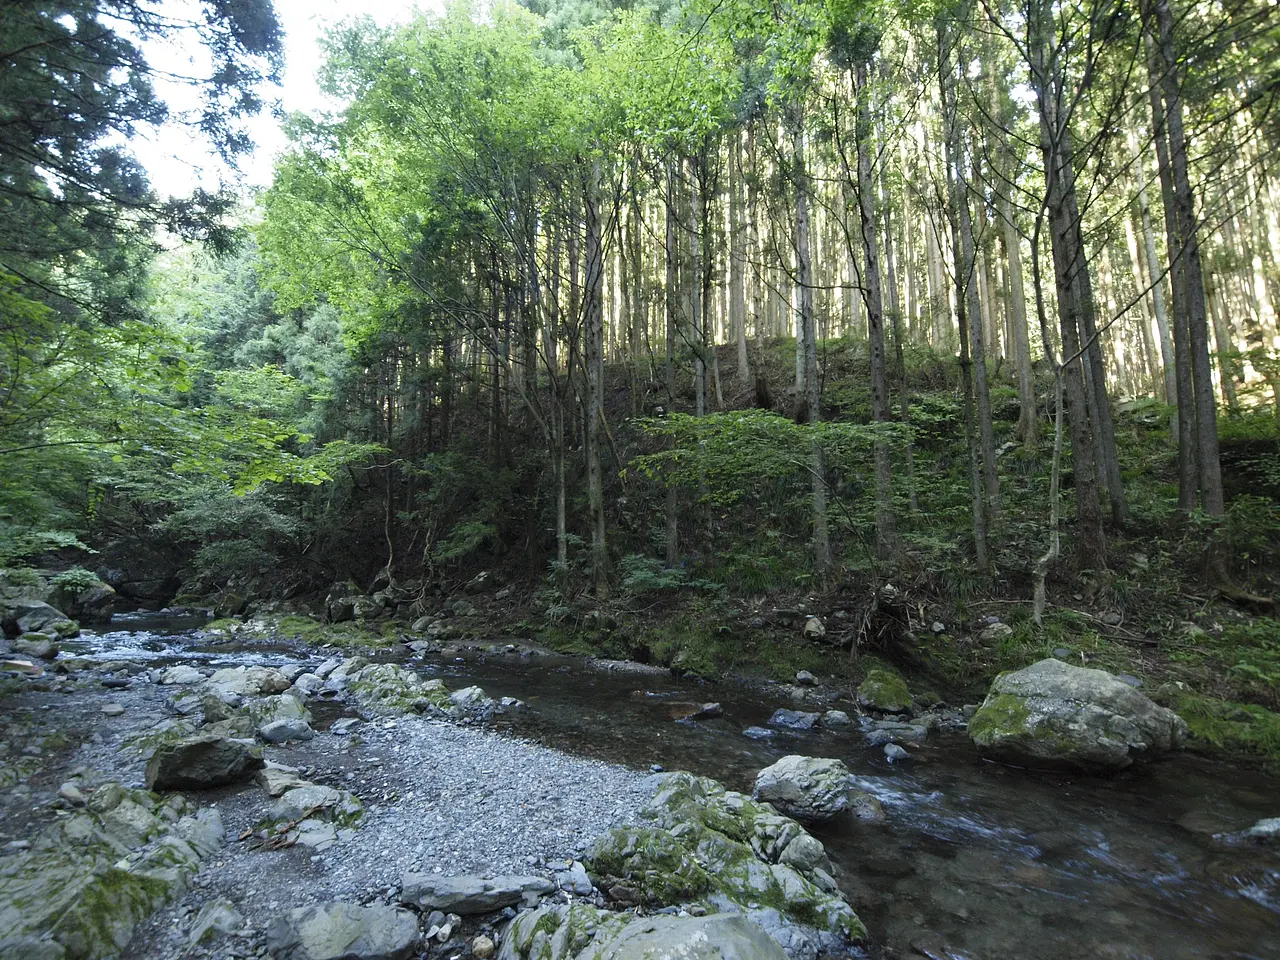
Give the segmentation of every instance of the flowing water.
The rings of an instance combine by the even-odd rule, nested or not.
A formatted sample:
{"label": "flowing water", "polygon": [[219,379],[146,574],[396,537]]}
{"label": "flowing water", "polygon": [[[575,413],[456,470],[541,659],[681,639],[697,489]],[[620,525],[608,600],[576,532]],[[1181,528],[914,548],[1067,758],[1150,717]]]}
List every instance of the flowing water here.
{"label": "flowing water", "polygon": [[[666,676],[597,670],[570,658],[478,654],[419,665],[455,687],[477,683],[494,697],[515,696],[530,709],[498,720],[497,725],[527,739],[640,768],[687,769],[748,792],[756,771],[789,752],[841,758],[887,811],[885,822],[842,821],[813,830],[826,845],[841,883],[885,957],[923,956],[956,960],[1073,960],[1084,958],[1280,960],[1280,850],[1235,843],[1223,836],[1280,813],[1280,780],[1186,755],[1107,779],[1033,774],[980,760],[963,735],[935,735],[908,760],[892,766],[853,729],[843,733],[778,734],[764,742],[745,738],[742,729],[764,723],[780,704],[751,689],[679,681]],[[83,638],[79,656],[218,664],[294,662],[299,655],[289,647],[241,649],[203,642],[190,620],[114,623],[112,632]],[[707,721],[676,720],[683,702],[719,701],[724,715]]]}

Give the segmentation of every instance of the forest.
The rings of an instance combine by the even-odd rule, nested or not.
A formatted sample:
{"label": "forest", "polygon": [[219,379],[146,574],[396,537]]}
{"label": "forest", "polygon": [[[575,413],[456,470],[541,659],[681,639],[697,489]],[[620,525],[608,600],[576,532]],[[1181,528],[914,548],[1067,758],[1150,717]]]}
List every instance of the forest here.
{"label": "forest", "polygon": [[[970,681],[1070,638],[1104,663],[1191,661],[1217,696],[1273,717],[1280,666],[1275,594],[1280,560],[1280,188],[1272,152],[1280,139],[1280,16],[1263,1],[799,0],[783,3],[455,3],[385,29],[355,17],[327,35],[319,77],[341,111],[287,117],[289,143],[266,190],[159,197],[129,149],[138,128],[168,118],[230,159],[251,147],[241,122],[263,106],[259,84],[281,70],[280,31],[267,2],[212,3],[187,22],[146,1],[70,0],[3,11],[0,436],[0,564],[59,568],[72,580],[142,567],[165,585],[145,601],[203,603],[237,616],[266,603],[323,617],[327,598],[393,588],[429,607],[474,582],[506,583],[517,628],[563,645],[686,665],[695,672],[803,659],[793,636],[773,647],[726,640],[725,620],[839,608],[850,620],[831,641],[919,667],[931,620],[977,622],[993,603],[1016,635],[997,650],[923,652],[938,676],[959,669]],[[186,31],[210,53],[199,108],[180,115],[159,98],[143,41]],[[1192,613],[1225,610],[1205,635]],[[1280,743],[1280,726],[1247,735]]]}
{"label": "forest", "polygon": [[[1002,960],[1280,958],[1280,152],[1280,2],[1269,0],[433,0],[0,0],[0,958],[18,960]],[[295,94],[305,73],[320,85],[313,109]]]}

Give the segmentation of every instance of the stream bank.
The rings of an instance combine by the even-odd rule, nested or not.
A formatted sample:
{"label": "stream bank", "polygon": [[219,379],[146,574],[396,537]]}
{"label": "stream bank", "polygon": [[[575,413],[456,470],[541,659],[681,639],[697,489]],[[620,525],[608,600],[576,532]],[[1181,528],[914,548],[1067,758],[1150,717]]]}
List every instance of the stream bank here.
{"label": "stream bank", "polygon": [[[299,776],[353,793],[366,810],[358,829],[325,851],[251,849],[234,839],[261,821],[272,803],[260,790],[228,787],[192,798],[218,807],[229,842],[196,873],[191,890],[141,927],[127,957],[177,957],[202,905],[229,899],[255,933],[227,941],[219,955],[255,956],[264,946],[269,917],[291,905],[327,899],[390,904],[404,869],[531,872],[552,879],[604,828],[628,823],[643,801],[642,782],[653,764],[715,778],[731,788],[749,790],[756,772],[789,752],[842,758],[884,813],[879,820],[846,819],[812,830],[826,847],[838,882],[871,932],[869,951],[882,957],[1265,957],[1280,954],[1280,869],[1273,849],[1231,843],[1230,835],[1275,812],[1276,780],[1185,755],[1109,779],[1043,775],[981,762],[964,736],[937,731],[896,765],[857,728],[801,732],[768,726],[775,709],[795,704],[778,689],[711,685],[639,668],[604,668],[495,643],[405,660],[403,649],[385,653],[455,690],[474,684],[527,705],[479,726],[408,716],[349,725],[351,707],[313,698],[314,739],[265,749],[266,757],[299,769]],[[27,772],[2,794],[4,841],[18,840],[58,813],[60,784],[77,779],[90,787],[94,773],[140,785],[142,756],[124,749],[129,738],[172,720],[173,688],[149,682],[146,670],[183,664],[204,674],[229,666],[316,667],[335,651],[287,645],[239,647],[177,623],[143,621],[68,643],[62,659],[84,661],[85,670],[25,684],[6,698],[6,762]],[[685,704],[718,701],[719,715],[677,720]],[[761,741],[743,735],[754,726],[773,732]],[[101,713],[108,702],[125,708],[116,718]],[[813,696],[845,695],[823,683]],[[101,684],[131,676],[124,690]]]}

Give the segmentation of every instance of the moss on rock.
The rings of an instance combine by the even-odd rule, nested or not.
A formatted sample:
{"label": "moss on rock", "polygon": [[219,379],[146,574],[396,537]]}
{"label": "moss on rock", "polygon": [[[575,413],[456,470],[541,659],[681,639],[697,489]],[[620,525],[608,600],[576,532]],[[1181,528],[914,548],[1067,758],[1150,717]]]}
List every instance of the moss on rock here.
{"label": "moss on rock", "polygon": [[857,692],[858,703],[863,707],[887,713],[899,713],[907,711],[911,704],[911,696],[906,682],[899,676],[886,670],[874,669],[869,672]]}
{"label": "moss on rock", "polygon": [[166,901],[182,892],[201,862],[222,840],[222,828],[215,811],[205,811],[196,816],[180,816],[187,807],[162,802],[146,791],[125,789],[111,783],[93,792],[88,809],[50,826],[34,839],[31,850],[0,860],[0,930],[19,941],[52,938],[72,960],[91,960],[118,956],[129,942],[138,923]]}
{"label": "moss on rock", "polygon": [[411,671],[394,664],[373,664],[363,668],[350,680],[349,691],[364,707],[377,714],[394,715],[417,711],[435,710],[448,715],[454,706],[449,698],[449,692],[442,680],[423,680]]}
{"label": "moss on rock", "polygon": [[[740,912],[762,924],[777,940],[805,942],[818,953],[839,950],[866,936],[864,927],[836,888],[822,845],[794,821],[777,813],[773,807],[722,787],[714,781],[679,772],[655,778],[655,797],[639,814],[649,825],[616,829],[596,840],[584,859],[596,885],[620,900],[656,907],[696,901],[713,910]],[[786,852],[799,844],[794,858]]]}

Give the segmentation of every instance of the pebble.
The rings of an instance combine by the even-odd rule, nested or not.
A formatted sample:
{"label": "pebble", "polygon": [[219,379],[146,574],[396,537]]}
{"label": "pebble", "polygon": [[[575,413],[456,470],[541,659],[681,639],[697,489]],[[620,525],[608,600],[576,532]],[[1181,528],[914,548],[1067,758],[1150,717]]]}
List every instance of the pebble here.
{"label": "pebble", "polygon": [[494,955],[495,945],[492,939],[487,936],[482,934],[473,939],[471,945],[471,951],[473,956],[480,960],[487,960]]}
{"label": "pebble", "polygon": [[101,712],[104,716],[111,717],[121,716],[125,713],[125,709],[121,704],[115,703],[107,703],[101,708]]}

